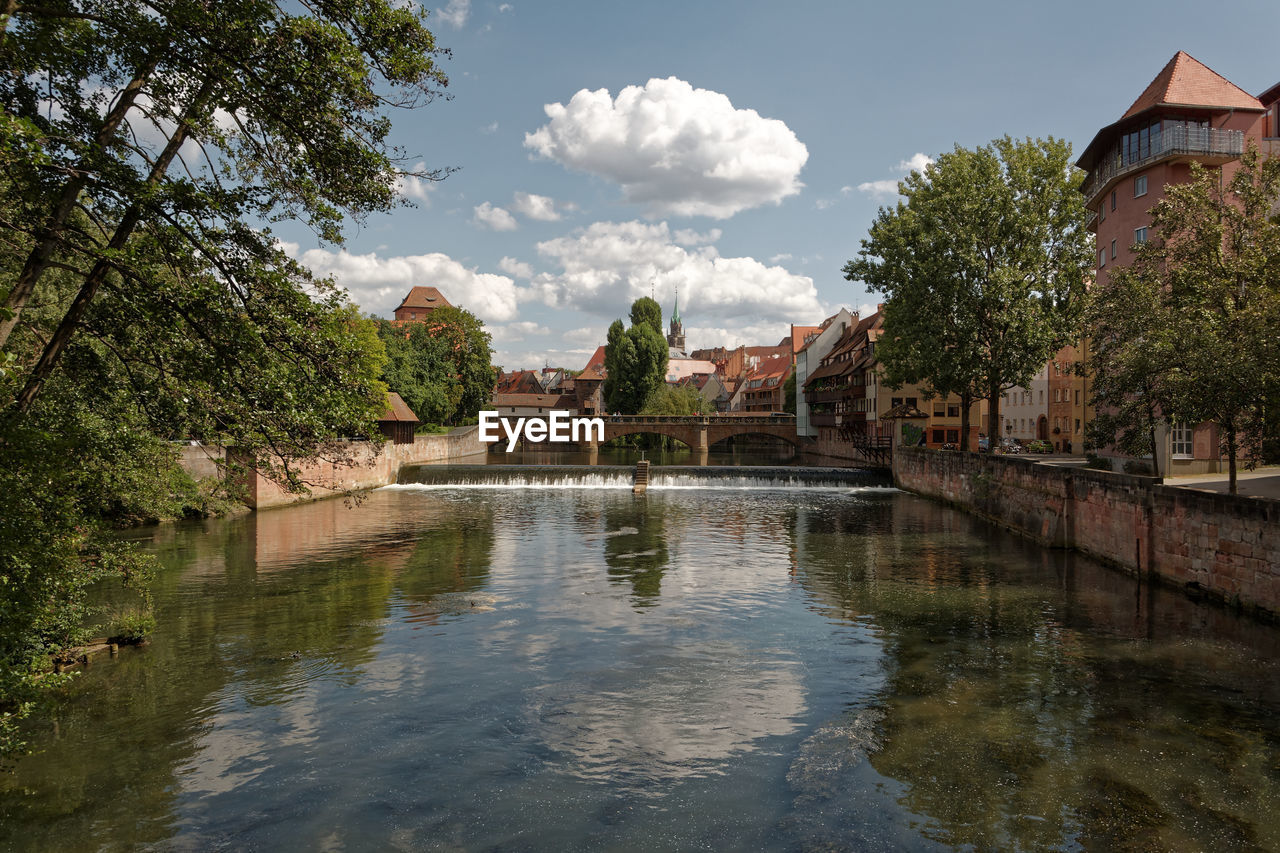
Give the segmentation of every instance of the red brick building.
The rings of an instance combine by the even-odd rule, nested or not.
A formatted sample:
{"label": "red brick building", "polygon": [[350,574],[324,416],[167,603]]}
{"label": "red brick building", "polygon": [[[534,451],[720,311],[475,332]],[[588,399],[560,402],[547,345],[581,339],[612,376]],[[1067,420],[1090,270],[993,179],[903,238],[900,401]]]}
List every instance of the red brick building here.
{"label": "red brick building", "polygon": [[[1267,157],[1280,151],[1280,83],[1256,98],[1180,50],[1117,121],[1100,129],[1076,162],[1088,173],[1082,188],[1089,213],[1088,226],[1096,235],[1096,266],[1099,279],[1132,260],[1132,246],[1152,239],[1149,211],[1165,196],[1165,186],[1187,182],[1192,162],[1221,170],[1223,182],[1230,180],[1244,151],[1252,143]],[[1186,473],[1217,469],[1220,460],[1216,430],[1212,425],[1177,424],[1157,437],[1161,472]],[[1076,413],[1072,413],[1066,429],[1051,438],[1056,444],[1075,434]],[[1051,403],[1050,421],[1069,416],[1055,413]]]}
{"label": "red brick building", "polygon": [[437,307],[450,307],[450,303],[437,288],[425,286],[414,286],[394,311],[394,322],[398,325],[424,321]]}

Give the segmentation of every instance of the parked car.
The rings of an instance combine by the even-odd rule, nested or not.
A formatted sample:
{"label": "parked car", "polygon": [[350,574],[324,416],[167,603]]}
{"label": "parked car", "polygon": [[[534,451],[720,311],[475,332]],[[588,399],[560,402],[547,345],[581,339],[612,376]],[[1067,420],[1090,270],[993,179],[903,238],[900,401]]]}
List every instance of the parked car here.
{"label": "parked car", "polygon": [[1028,452],[1045,454],[1053,452],[1053,447],[1051,443],[1046,440],[1040,439],[1035,439],[1028,443],[1026,448]]}
{"label": "parked car", "polygon": [[978,448],[979,452],[989,452],[991,448],[990,439],[987,435],[980,434],[978,440]]}

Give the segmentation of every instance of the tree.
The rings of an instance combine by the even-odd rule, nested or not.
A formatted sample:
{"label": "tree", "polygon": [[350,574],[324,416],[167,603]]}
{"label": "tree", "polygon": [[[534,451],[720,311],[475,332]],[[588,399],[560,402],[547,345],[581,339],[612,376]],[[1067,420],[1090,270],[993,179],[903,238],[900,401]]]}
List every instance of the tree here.
{"label": "tree", "polygon": [[784,384],[783,391],[783,411],[792,414],[796,414],[797,398],[797,386],[796,373],[792,371]]}
{"label": "tree", "polygon": [[1113,409],[1103,424],[1105,441],[1107,425],[1117,429],[1120,447],[1131,451],[1132,436],[1146,430],[1152,433],[1155,421],[1218,424],[1229,463],[1229,489],[1236,493],[1237,456],[1256,462],[1267,438],[1266,423],[1280,396],[1280,224],[1274,214],[1280,195],[1280,160],[1262,160],[1252,146],[1227,185],[1218,174],[1193,163],[1189,182],[1167,187],[1165,197],[1150,211],[1155,240],[1134,247],[1134,263],[1114,270],[1095,287],[1095,393],[1098,402]]}
{"label": "tree", "polygon": [[[271,475],[303,490],[294,462],[321,457],[340,462],[352,457],[338,436],[371,435],[386,404],[382,347],[373,328],[330,281],[318,281],[286,254],[265,225],[284,219],[300,221],[327,241],[339,242],[344,221],[396,205],[404,155],[388,145],[388,108],[426,104],[447,82],[435,63],[440,54],[417,6],[376,0],[297,4],[232,0],[226,2],[73,0],[6,4],[0,19],[0,243],[0,754],[20,747],[14,726],[44,689],[62,680],[44,675],[52,659],[84,635],[87,589],[107,578],[139,584],[149,562],[107,533],[112,524],[201,511],[203,498],[178,469],[169,438],[240,445]],[[434,180],[444,173],[418,170],[416,176]]]}
{"label": "tree", "polygon": [[[145,295],[157,265],[185,267],[198,260],[233,294],[253,287],[258,276],[278,274],[289,266],[270,232],[250,225],[288,218],[305,222],[324,239],[339,242],[343,216],[387,209],[396,202],[397,153],[385,143],[391,125],[382,113],[388,106],[413,106],[432,98],[447,81],[434,63],[439,52],[418,7],[373,0],[303,6],[235,0],[216,5],[181,0],[136,4],[83,0],[69,4],[9,3],[0,34],[0,55],[9,71],[0,81],[4,227],[20,250],[0,316],[0,343],[24,377],[13,407],[28,410],[103,286]],[[71,271],[80,283],[36,357],[24,360],[8,343],[42,278],[55,269]]]}
{"label": "tree", "polygon": [[690,416],[702,414],[707,405],[706,401],[696,388],[690,385],[672,386],[663,382],[650,396],[640,413],[651,415]]}
{"label": "tree", "polygon": [[960,395],[967,443],[969,401],[984,396],[989,404],[989,435],[998,436],[1000,394],[1014,385],[1026,385],[1057,349],[1076,335],[1084,297],[1084,282],[1092,257],[1078,170],[1071,165],[1069,144],[1055,139],[1018,141],[1006,136],[974,150],[957,147],[921,172],[913,172],[899,186],[904,199],[893,209],[881,209],[857,258],[844,265],[846,279],[863,282],[886,295],[884,326],[876,351],[889,384],[920,383],[931,393]]}
{"label": "tree", "polygon": [[615,320],[608,330],[605,359],[606,377],[603,390],[606,406],[612,412],[635,414],[641,410],[652,395],[665,381],[669,353],[665,338],[661,334],[662,315],[660,307],[652,298],[644,297],[634,301],[631,310],[631,328],[624,328],[621,320]]}
{"label": "tree", "polygon": [[466,310],[450,306],[435,309],[426,322],[412,324],[406,329],[384,320],[379,322],[378,334],[387,350],[388,361],[382,377],[387,386],[398,393],[424,423],[457,424],[476,416],[491,400],[497,373],[491,364],[490,336],[479,319]]}

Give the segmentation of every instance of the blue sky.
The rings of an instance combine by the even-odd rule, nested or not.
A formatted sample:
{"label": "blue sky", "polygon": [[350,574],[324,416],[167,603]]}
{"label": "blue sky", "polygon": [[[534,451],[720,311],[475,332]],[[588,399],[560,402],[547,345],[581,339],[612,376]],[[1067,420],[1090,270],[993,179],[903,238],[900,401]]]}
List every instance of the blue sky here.
{"label": "blue sky", "polygon": [[404,186],[414,205],[352,225],[345,250],[318,244],[311,233],[277,229],[286,246],[318,272],[335,276],[364,310],[387,317],[411,284],[437,285],[453,303],[478,313],[494,336],[495,362],[509,369],[559,365],[580,369],[610,323],[652,287],[667,312],[677,286],[690,347],[776,343],[790,323],[815,324],[841,306],[864,309],[878,298],[840,273],[908,165],[957,145],[976,146],[1000,135],[1065,137],[1078,153],[1099,128],[1117,119],[1178,49],[1186,51],[1254,95],[1280,81],[1280,5],[1270,2],[1140,4],[1005,2],[887,4],[796,2],[530,2],[526,0],[446,0],[429,18],[439,42],[454,54],[445,64],[452,99],[393,116],[395,142],[429,168],[458,167],[445,182]]}

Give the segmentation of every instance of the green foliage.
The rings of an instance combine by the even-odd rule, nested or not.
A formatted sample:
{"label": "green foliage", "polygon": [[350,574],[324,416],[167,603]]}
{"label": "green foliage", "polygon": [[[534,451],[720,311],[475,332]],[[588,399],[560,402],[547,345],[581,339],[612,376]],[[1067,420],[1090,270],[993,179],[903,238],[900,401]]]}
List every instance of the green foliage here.
{"label": "green foliage", "polygon": [[709,406],[697,389],[689,385],[673,386],[663,383],[649,397],[639,414],[678,416],[689,416],[702,414]]}
{"label": "green foliage", "polygon": [[603,390],[606,407],[611,413],[634,414],[640,411],[651,397],[665,382],[668,359],[668,347],[661,331],[661,312],[655,300],[645,297],[633,303],[631,314],[633,325],[625,330],[621,320],[615,320],[608,330],[605,360],[606,378]]}
{"label": "green foliage", "polygon": [[456,425],[473,417],[490,402],[496,378],[496,370],[491,364],[490,336],[479,319],[468,311],[450,306],[436,309],[431,313],[429,321],[400,327],[384,320],[377,321],[378,336],[386,350],[388,360],[383,375],[386,386],[399,393],[422,422]]}
{"label": "green foliage", "polygon": [[1230,489],[1235,490],[1237,456],[1256,462],[1266,445],[1268,416],[1280,398],[1280,225],[1273,213],[1280,196],[1280,160],[1262,160],[1251,146],[1229,183],[1223,186],[1218,173],[1193,164],[1189,182],[1168,187],[1164,198],[1151,211],[1152,230],[1159,238],[1134,247],[1134,263],[1103,276],[1095,288],[1095,304],[1090,316],[1094,338],[1094,399],[1108,414],[1098,420],[1093,440],[1100,444],[1112,442],[1135,456],[1152,451],[1156,423],[1163,421],[1192,424],[1209,421],[1219,425],[1230,464]]}
{"label": "green foliage", "polygon": [[992,421],[998,423],[1000,394],[1013,385],[1025,385],[1059,348],[1078,333],[1086,273],[1091,267],[1092,251],[1079,184],[1082,176],[1071,164],[1069,144],[1059,140],[1015,140],[1007,136],[975,150],[960,148],[942,155],[924,172],[914,172],[901,183],[902,201],[893,209],[882,208],[859,252],[842,270],[848,280],[860,280],[886,295],[883,332],[876,345],[886,384],[920,383],[929,394],[961,396],[965,437],[970,399],[987,397]]}
{"label": "green foliage", "polygon": [[108,582],[135,585],[141,598],[135,629],[145,627],[148,560],[109,536],[109,527],[207,509],[219,499],[178,471],[168,438],[238,445],[266,471],[298,489],[295,461],[350,458],[339,436],[371,435],[385,406],[382,348],[375,329],[331,282],[317,280],[284,253],[266,223],[299,220],[325,240],[338,241],[343,223],[401,203],[396,187],[406,158],[388,144],[387,108],[425,104],[447,83],[435,62],[440,56],[421,7],[378,0],[303,5],[242,0],[140,4],[87,0],[73,4],[9,4],[0,39],[0,215],[7,236],[0,248],[0,722],[0,755],[21,749],[16,724],[61,677],[45,674],[51,659],[82,640],[92,621],[87,592]]}
{"label": "green foliage", "polygon": [[797,387],[796,376],[794,370],[788,377],[784,384],[783,393],[783,411],[792,414],[796,414],[797,398]]}

